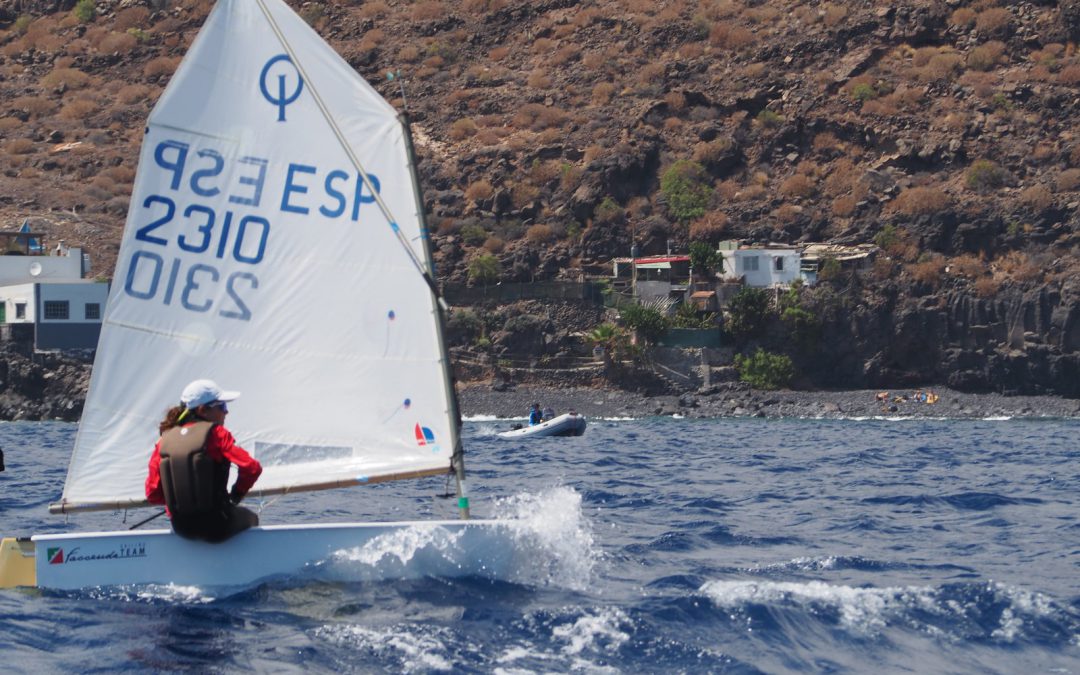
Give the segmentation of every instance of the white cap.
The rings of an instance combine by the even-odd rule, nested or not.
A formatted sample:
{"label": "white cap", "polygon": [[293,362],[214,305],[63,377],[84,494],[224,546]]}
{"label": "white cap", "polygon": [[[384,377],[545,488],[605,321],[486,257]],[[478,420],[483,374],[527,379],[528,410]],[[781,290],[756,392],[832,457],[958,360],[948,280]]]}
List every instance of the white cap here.
{"label": "white cap", "polygon": [[214,381],[207,379],[200,379],[192,382],[185,387],[181,396],[181,403],[188,409],[194,409],[201,405],[205,405],[217,401],[232,401],[241,395],[239,391],[223,391]]}

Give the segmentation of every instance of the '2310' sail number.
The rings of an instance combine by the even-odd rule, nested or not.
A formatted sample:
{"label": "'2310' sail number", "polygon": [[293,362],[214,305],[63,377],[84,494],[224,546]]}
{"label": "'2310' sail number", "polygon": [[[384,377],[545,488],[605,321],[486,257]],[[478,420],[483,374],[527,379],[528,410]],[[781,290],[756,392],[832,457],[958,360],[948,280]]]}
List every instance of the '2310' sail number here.
{"label": "'2310' sail number", "polygon": [[[176,299],[187,310],[203,313],[213,310],[214,291],[223,276],[215,266],[203,263],[190,264],[183,270],[184,262],[178,258],[168,259],[152,251],[138,250],[132,255],[124,285],[125,293],[134,298],[145,300],[159,298],[167,307]],[[193,203],[185,208],[181,216],[194,228],[176,237],[176,244],[181,250],[195,254],[211,252],[217,260],[229,257],[240,263],[256,265],[263,259],[270,227],[266,218],[248,215],[237,218],[232,211],[226,211],[220,223],[214,209]],[[218,309],[219,316],[247,321],[253,316],[240,295],[259,286],[258,278],[251,272],[235,271],[224,279],[224,290],[227,296]],[[146,210],[157,205],[165,210],[161,216],[136,231],[135,238],[141,242],[166,247],[171,242],[154,231],[173,221],[176,211],[174,200],[158,195],[150,195],[142,204]]]}

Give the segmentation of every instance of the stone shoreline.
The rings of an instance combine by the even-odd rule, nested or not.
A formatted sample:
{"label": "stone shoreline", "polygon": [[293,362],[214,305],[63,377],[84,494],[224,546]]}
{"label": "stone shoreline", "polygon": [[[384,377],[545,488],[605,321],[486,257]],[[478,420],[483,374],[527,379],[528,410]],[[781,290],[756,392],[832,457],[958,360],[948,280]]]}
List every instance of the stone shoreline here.
{"label": "stone shoreline", "polygon": [[[910,399],[916,390],[891,390],[886,404],[877,401],[877,391],[754,391],[742,384],[730,384],[686,394],[648,397],[619,389],[518,385],[499,390],[488,383],[459,383],[457,390],[464,417],[494,416],[504,418],[524,418],[532,402],[553,407],[558,414],[572,409],[587,416],[613,418],[681,415],[690,418],[750,417],[846,419],[872,417],[906,417],[964,419],[1061,417],[1080,418],[1080,400],[1049,396],[1007,396],[992,393],[980,394],[959,392],[943,387],[929,387],[939,398],[935,404],[919,403]],[[909,400],[894,401],[906,394]]]}

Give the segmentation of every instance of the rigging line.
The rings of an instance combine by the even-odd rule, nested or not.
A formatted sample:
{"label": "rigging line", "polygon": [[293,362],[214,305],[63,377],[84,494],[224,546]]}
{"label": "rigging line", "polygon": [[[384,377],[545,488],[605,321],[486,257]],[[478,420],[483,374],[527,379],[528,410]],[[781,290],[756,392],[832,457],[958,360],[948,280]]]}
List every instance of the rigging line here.
{"label": "rigging line", "polygon": [[133,530],[163,515],[167,512],[163,508],[163,510],[131,526],[128,530]]}
{"label": "rigging line", "polygon": [[[330,126],[336,138],[357,171],[364,186],[368,189],[398,240],[427,284],[440,306],[445,307],[445,302],[439,292],[436,284],[423,263],[416,254],[389,209],[374,186],[341,129],[331,115],[313,82],[267,7],[264,0],[256,0],[262,12],[305,83],[309,86],[312,96],[325,120]],[[398,124],[402,124],[399,118]]]}

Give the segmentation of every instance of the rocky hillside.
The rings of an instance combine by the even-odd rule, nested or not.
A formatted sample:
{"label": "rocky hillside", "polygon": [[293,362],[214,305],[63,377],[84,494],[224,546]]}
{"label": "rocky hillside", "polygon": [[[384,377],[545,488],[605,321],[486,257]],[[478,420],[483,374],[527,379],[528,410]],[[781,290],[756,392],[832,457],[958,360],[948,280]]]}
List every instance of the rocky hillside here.
{"label": "rocky hillside", "polygon": [[[733,237],[752,241],[876,243],[884,249],[870,272],[836,278],[805,294],[802,304],[820,326],[813,343],[795,346],[781,330],[759,342],[794,353],[807,386],[872,386],[933,381],[964,389],[1080,395],[1080,317],[1077,246],[1080,227],[1080,54],[1080,2],[923,1],[875,2],[564,0],[376,0],[290,3],[359,71],[413,119],[442,281],[466,282],[477,258],[505,282],[570,277],[599,270],[637,241],[645,254]],[[9,230],[29,217],[35,229],[91,249],[98,272],[111,270],[127,205],[143,121],[213,3],[201,0],[0,0],[0,151],[4,156],[0,225]]]}

